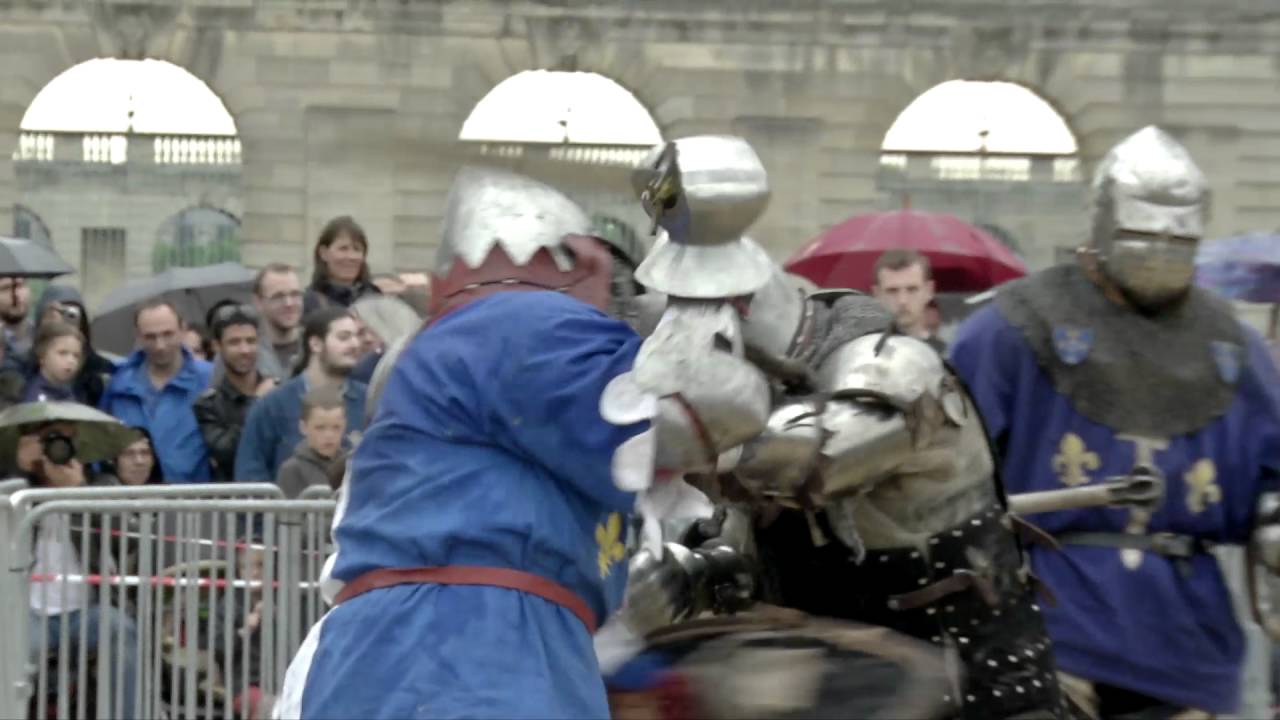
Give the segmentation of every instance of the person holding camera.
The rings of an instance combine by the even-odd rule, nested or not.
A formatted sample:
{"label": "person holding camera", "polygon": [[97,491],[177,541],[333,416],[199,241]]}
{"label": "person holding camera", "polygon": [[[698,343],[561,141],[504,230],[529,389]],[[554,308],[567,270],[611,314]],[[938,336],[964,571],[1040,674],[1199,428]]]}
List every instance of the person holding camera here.
{"label": "person holding camera", "polygon": [[[54,513],[41,520],[34,530],[29,605],[30,610],[29,657],[32,663],[39,662],[43,649],[51,660],[64,651],[73,653],[70,667],[74,667],[79,652],[97,653],[100,636],[107,638],[101,658],[111,670],[98,676],[111,684],[112,708],[119,708],[118,718],[133,718],[137,675],[137,627],[128,614],[108,604],[109,595],[98,596],[97,588],[74,580],[78,576],[115,573],[114,560],[102,554],[102,536],[91,527],[73,527],[65,515]],[[19,427],[17,448],[3,448],[13,455],[18,473],[35,488],[68,488],[84,486],[86,478],[77,443],[77,423],[52,420]],[[103,557],[111,567],[100,567]],[[60,646],[64,638],[71,647]],[[118,672],[115,663],[123,664]]]}

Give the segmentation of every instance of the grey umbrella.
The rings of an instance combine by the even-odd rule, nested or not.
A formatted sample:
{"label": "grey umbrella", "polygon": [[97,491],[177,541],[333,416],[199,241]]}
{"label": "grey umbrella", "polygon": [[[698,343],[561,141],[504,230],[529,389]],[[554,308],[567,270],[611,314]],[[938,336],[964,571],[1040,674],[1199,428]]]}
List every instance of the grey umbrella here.
{"label": "grey umbrella", "polygon": [[64,260],[50,249],[40,244],[25,239],[0,236],[0,277],[51,278],[73,273],[74,269]]}
{"label": "grey umbrella", "polygon": [[132,350],[134,343],[134,310],[142,303],[155,298],[163,298],[174,304],[182,318],[193,324],[203,324],[207,310],[220,301],[228,298],[246,302],[250,299],[255,271],[232,261],[209,266],[171,268],[152,277],[122,286],[107,294],[100,303],[91,327],[95,347],[125,356]]}
{"label": "grey umbrella", "polygon": [[143,437],[141,433],[125,425],[115,418],[86,405],[70,402],[30,402],[12,406],[0,413],[0,455],[9,460],[15,455],[21,427],[57,421],[67,422],[76,426],[77,458],[86,463],[115,459],[124,448]]}

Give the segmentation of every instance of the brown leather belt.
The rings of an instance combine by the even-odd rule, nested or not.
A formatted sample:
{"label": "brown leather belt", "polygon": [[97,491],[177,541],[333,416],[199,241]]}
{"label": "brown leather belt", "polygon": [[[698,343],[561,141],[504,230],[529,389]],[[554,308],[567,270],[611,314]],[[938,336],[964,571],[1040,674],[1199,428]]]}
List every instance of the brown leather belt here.
{"label": "brown leather belt", "polygon": [[910,610],[934,604],[946,596],[973,588],[977,590],[988,605],[993,607],[999,605],[999,598],[990,579],[968,570],[958,570],[951,576],[926,586],[918,590],[889,597],[888,605],[891,610]]}
{"label": "brown leather belt", "polygon": [[344,586],[334,601],[335,606],[373,590],[407,584],[469,585],[498,587],[535,595],[566,609],[581,620],[591,635],[598,629],[596,615],[579,595],[558,583],[534,574],[513,569],[476,566],[445,566],[416,568],[385,568],[367,572]]}

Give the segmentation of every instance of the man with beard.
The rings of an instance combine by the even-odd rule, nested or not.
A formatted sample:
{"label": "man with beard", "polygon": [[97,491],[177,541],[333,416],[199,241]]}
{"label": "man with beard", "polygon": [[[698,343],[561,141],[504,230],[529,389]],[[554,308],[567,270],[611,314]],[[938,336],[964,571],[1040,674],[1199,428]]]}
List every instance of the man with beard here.
{"label": "man with beard", "polygon": [[29,352],[34,333],[33,324],[27,316],[30,306],[30,288],[24,277],[0,277],[0,322],[3,326],[3,336],[8,356],[13,358],[24,357]]}
{"label": "man with beard", "polygon": [[359,358],[360,345],[357,322],[346,308],[326,308],[308,315],[302,335],[303,353],[298,374],[254,403],[249,412],[235,457],[235,480],[242,482],[273,482],[281,464],[291,456],[302,438],[299,428],[303,397],[309,389],[325,386],[333,387],[342,392],[346,404],[347,435],[364,426],[365,385],[350,379],[350,374]]}
{"label": "man with beard", "polygon": [[[1031,569],[1048,584],[1058,601],[1043,608],[1065,691],[1094,717],[1193,718],[1233,712],[1239,700],[1244,640],[1211,545],[1277,537],[1275,484],[1280,477],[1280,417],[1275,394],[1280,382],[1261,338],[1238,322],[1229,304],[1193,286],[1194,258],[1207,220],[1209,187],[1185,147],[1156,127],[1146,127],[1120,143],[1102,160],[1093,182],[1091,239],[1075,264],[1055,267],[1002,287],[991,305],[979,311],[961,327],[951,353],[958,372],[970,387],[993,441],[1002,448],[1002,476],[1013,492],[1088,486],[1119,476],[1145,477],[1164,489],[1156,509],[1084,509],[1037,515],[1037,521],[1057,542],[1032,546]],[[1261,545],[1260,561],[1280,569],[1275,540]]]}
{"label": "man with beard", "polygon": [[262,319],[259,329],[260,341],[258,367],[260,374],[266,377],[284,378],[293,374],[294,362],[301,349],[301,326],[303,314],[303,292],[296,271],[288,265],[280,263],[271,263],[260,270],[254,282],[254,304]]}
{"label": "man with beard", "polygon": [[255,399],[263,396],[276,387],[274,378],[262,376],[258,369],[259,347],[259,315],[252,307],[231,303],[218,308],[210,315],[210,327],[217,355],[222,365],[222,377],[218,385],[205,391],[195,405],[195,414],[209,451],[214,479],[220,481],[234,481],[235,457],[249,408]]}
{"label": "man with beard", "polygon": [[129,425],[146,429],[155,441],[155,452],[161,464],[166,482],[204,482],[209,480],[208,453],[192,408],[195,401],[208,385],[211,372],[210,364],[193,356],[182,344],[183,324],[176,309],[166,300],[152,300],[142,304],[135,314],[135,325],[139,349],[123,360],[107,384],[100,404],[102,409]]}

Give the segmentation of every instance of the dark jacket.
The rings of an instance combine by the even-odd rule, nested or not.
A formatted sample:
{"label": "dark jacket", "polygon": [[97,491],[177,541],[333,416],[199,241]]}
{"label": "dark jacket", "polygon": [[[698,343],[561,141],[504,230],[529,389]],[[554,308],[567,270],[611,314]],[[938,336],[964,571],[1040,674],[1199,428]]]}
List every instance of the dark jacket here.
{"label": "dark jacket", "polygon": [[147,428],[154,440],[153,448],[161,464],[165,480],[170,483],[203,482],[210,478],[207,450],[192,408],[193,403],[207,388],[211,371],[210,364],[193,356],[184,347],[182,368],[161,391],[154,412],[148,410],[146,401],[150,380],[147,374],[143,350],[136,351],[125,360],[113,376],[102,398],[99,408],[129,425]]}
{"label": "dark jacket", "polygon": [[72,386],[53,383],[38,372],[27,380],[22,393],[22,402],[71,401],[81,401],[81,398],[77,397]]}
{"label": "dark jacket", "polygon": [[[236,455],[235,478],[237,482],[274,482],[280,467],[293,453],[302,438],[299,428],[302,400],[307,390],[306,375],[302,374],[294,377],[255,402],[249,411]],[[364,384],[349,379],[343,393],[346,416],[346,429],[348,442],[353,432],[364,428],[364,408],[367,389]]]}
{"label": "dark jacket", "polygon": [[335,462],[339,462],[341,458],[328,458],[321,455],[309,446],[305,439],[298,446],[293,455],[281,465],[277,478],[277,483],[287,498],[298,498],[306,488],[317,485],[330,488],[330,471]]}
{"label": "dark jacket", "polygon": [[[72,390],[76,400],[89,405],[98,406],[107,383],[116,368],[115,364],[97,352],[93,347],[89,317],[80,292],[73,287],[62,285],[49,285],[42,294],[35,308],[35,317],[38,321],[50,304],[57,302],[61,304],[74,304],[81,309],[79,328],[85,339],[85,361],[72,386]],[[36,358],[24,357],[21,360],[23,367],[23,372],[29,377],[37,374],[38,363]]]}
{"label": "dark jacket", "polygon": [[213,477],[217,481],[233,481],[234,477],[236,454],[242,431],[250,408],[256,397],[239,391],[224,375],[219,384],[201,394],[194,406],[195,417],[209,452]]}
{"label": "dark jacket", "polygon": [[358,281],[350,287],[335,285],[323,280],[312,284],[305,293],[303,309],[304,317],[313,311],[321,308],[333,306],[349,307],[357,300],[368,295],[383,294],[375,284]]}

